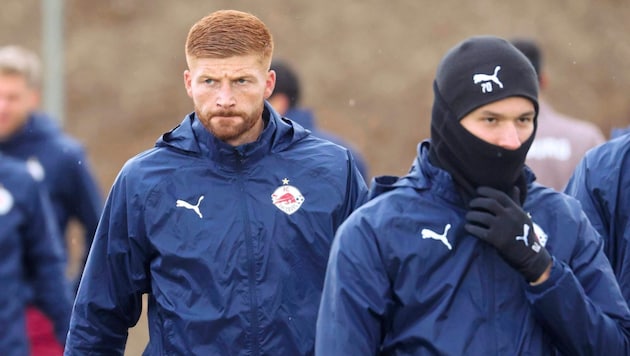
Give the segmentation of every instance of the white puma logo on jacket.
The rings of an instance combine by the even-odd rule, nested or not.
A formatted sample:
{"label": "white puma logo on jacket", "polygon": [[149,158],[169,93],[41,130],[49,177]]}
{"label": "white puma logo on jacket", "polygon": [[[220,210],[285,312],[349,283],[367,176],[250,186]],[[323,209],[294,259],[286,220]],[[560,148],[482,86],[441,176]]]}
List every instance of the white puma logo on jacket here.
{"label": "white puma logo on jacket", "polygon": [[199,209],[199,206],[201,202],[204,198],[203,194],[202,196],[200,196],[196,205],[193,205],[183,200],[177,200],[176,203],[176,207],[182,207],[186,209],[192,210],[201,218],[203,218],[203,216]]}
{"label": "white puma logo on jacket", "polygon": [[421,230],[422,238],[424,239],[431,238],[429,239],[434,239],[440,241],[450,250],[452,250],[452,247],[446,237],[448,232],[451,227],[451,224],[447,224],[445,227],[444,231],[442,234],[438,234],[435,232],[426,228]]}

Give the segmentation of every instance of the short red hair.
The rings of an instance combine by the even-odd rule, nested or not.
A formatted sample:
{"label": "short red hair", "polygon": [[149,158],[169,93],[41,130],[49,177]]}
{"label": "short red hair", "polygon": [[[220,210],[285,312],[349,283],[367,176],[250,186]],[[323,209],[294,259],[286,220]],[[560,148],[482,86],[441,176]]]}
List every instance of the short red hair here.
{"label": "short red hair", "polygon": [[225,58],[237,56],[256,54],[260,56],[261,62],[269,66],[274,46],[270,31],[264,23],[254,15],[244,12],[233,10],[221,10],[212,13],[201,19],[192,26],[187,36],[185,52],[187,61],[190,66],[190,58]]}

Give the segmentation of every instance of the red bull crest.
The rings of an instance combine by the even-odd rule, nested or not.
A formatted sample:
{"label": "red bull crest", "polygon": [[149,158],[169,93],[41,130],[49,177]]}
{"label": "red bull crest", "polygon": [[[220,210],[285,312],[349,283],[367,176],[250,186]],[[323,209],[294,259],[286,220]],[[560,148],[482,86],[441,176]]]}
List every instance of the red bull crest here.
{"label": "red bull crest", "polygon": [[8,213],[11,209],[13,205],[13,198],[9,191],[5,189],[1,184],[0,186],[0,215],[4,215]]}
{"label": "red bull crest", "polygon": [[275,190],[271,196],[272,202],[276,207],[288,215],[290,215],[297,211],[305,200],[301,193],[296,187],[289,185],[289,179],[285,178],[282,181],[283,185],[279,187]]}

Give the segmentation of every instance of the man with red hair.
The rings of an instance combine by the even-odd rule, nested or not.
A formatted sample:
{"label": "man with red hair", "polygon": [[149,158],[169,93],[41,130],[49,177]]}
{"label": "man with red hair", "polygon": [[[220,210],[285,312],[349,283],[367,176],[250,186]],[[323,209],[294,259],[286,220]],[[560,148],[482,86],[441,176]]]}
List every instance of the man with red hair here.
{"label": "man with red hair", "polygon": [[136,324],[141,312],[141,296],[148,293],[149,342],[145,354],[214,355],[305,355],[314,353],[315,323],[330,245],[337,226],[366,199],[367,188],[348,150],[312,135],[302,127],[282,118],[266,101],[274,89],[275,73],[269,70],[274,43],[268,29],[259,19],[249,13],[227,10],[214,12],[197,22],[190,30],[186,44],[187,69],[184,73],[185,87],[194,104],[194,111],[186,116],[179,126],[161,137],[154,148],[135,157],[126,163],[113,186],[97,231],[75,304],[66,345],[66,355],[88,353],[123,354],[128,328]]}

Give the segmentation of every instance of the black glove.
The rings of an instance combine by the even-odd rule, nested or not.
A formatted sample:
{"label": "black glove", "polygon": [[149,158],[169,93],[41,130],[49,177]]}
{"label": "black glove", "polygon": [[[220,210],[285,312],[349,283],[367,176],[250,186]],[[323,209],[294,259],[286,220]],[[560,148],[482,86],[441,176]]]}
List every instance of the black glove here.
{"label": "black glove", "polygon": [[515,187],[511,198],[503,192],[489,187],[478,187],[477,192],[478,196],[470,201],[470,209],[466,215],[467,223],[464,228],[470,233],[494,246],[507,263],[520,272],[528,282],[536,281],[550,265],[552,260],[548,252],[540,243],[534,231],[531,219],[526,212],[521,209],[519,202],[519,189]]}

